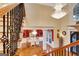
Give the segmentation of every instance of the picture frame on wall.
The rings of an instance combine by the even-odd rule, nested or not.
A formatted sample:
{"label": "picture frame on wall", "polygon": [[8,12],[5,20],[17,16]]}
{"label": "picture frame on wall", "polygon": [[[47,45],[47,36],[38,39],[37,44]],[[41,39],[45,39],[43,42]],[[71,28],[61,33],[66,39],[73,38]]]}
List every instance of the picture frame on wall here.
{"label": "picture frame on wall", "polygon": [[66,34],[66,31],[62,31],[62,35],[66,36],[67,32]]}

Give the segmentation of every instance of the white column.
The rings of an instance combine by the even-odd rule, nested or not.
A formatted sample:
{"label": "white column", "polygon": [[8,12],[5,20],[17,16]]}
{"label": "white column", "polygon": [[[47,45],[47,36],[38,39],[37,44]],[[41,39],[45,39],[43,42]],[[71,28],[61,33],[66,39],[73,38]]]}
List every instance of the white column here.
{"label": "white column", "polygon": [[47,31],[43,30],[43,50],[46,50],[47,46],[46,48],[46,32]]}

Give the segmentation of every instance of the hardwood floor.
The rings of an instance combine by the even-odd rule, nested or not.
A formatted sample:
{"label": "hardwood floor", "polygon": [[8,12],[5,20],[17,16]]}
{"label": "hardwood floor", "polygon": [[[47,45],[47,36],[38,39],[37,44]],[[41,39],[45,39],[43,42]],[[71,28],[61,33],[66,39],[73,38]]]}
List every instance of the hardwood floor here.
{"label": "hardwood floor", "polygon": [[[16,56],[43,56],[44,53],[47,53],[43,51],[42,47],[37,46],[35,45],[36,46],[31,46],[28,44],[29,45],[18,49],[15,55]],[[63,52],[64,55],[66,53],[66,56],[68,56],[68,52],[67,51],[65,52]],[[69,52],[69,56],[72,56],[72,54],[73,53]],[[60,55],[61,56],[62,56],[62,52],[61,50]],[[76,54],[73,54],[73,56],[76,56]],[[55,47],[53,50],[56,49]],[[53,56],[55,56],[54,54]]]}
{"label": "hardwood floor", "polygon": [[43,52],[42,48],[41,48],[37,46],[31,46],[29,47],[21,48],[17,50],[16,55],[17,56],[36,56],[34,55],[40,56]]}

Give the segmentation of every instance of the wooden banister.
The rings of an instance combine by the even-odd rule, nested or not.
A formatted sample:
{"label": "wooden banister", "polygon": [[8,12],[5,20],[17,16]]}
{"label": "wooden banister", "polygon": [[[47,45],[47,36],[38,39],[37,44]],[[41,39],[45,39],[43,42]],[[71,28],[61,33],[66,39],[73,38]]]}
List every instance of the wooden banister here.
{"label": "wooden banister", "polygon": [[78,41],[71,43],[63,47],[59,48],[58,48],[47,53],[43,54],[43,56],[49,55],[51,53],[55,52],[66,49],[67,48],[79,45],[79,39]]}
{"label": "wooden banister", "polygon": [[14,8],[19,4],[17,3],[12,3],[14,4],[10,4],[5,6],[1,8],[0,9],[0,17],[4,17],[2,16],[4,15]]}

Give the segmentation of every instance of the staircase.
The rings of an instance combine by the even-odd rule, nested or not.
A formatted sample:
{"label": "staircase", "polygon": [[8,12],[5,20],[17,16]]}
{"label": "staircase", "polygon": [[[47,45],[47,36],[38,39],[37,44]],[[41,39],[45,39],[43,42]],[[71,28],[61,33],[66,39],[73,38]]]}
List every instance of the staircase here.
{"label": "staircase", "polygon": [[76,46],[78,46],[79,44],[79,40],[75,42],[74,42],[62,47],[56,49],[52,49],[52,51],[50,51],[47,53],[43,53],[42,56],[78,56],[79,54],[78,53],[74,53],[70,51],[72,50],[69,48]]}
{"label": "staircase", "polygon": [[[0,39],[2,38],[3,32],[3,17],[0,17]],[[7,14],[5,14],[6,18],[5,16],[5,34],[7,34]],[[3,42],[0,40],[0,53],[3,53]],[[10,24],[10,21],[9,22]]]}
{"label": "staircase", "polygon": [[[22,8],[23,7],[23,4],[21,4],[19,5],[19,4],[12,4],[6,7],[6,6],[5,7],[0,9],[0,52],[1,54],[0,55],[6,55],[7,54],[9,56],[10,55],[10,56],[13,56],[16,51],[17,48],[16,44],[17,45],[17,39],[16,38],[18,38],[19,39],[18,36],[16,34],[18,34],[19,35],[19,32],[18,33],[16,33],[17,30],[15,31],[15,27],[18,27],[18,25],[14,26],[15,24],[12,24],[16,22],[16,23],[19,22],[18,24],[20,25],[21,28],[21,23],[22,23],[22,20],[25,15],[22,14],[25,12],[23,11],[24,8]],[[79,45],[79,41],[74,42],[69,44],[63,47],[57,48],[56,49],[53,49],[51,51],[40,54],[41,56],[78,56],[79,54],[78,54],[71,52],[71,47],[78,46]],[[12,15],[16,15],[17,16],[16,14],[13,14],[13,9],[17,9],[15,7],[18,7],[19,6],[19,9],[21,7],[21,10],[20,10],[21,12],[18,12],[18,13],[22,13],[19,15],[21,18],[17,19],[15,18],[15,16]],[[2,36],[6,36],[2,34],[5,34],[8,35],[8,40],[9,42],[7,42],[7,44],[5,44],[5,41],[2,42],[1,39],[2,39]],[[15,22],[12,22],[14,19],[15,18]],[[19,22],[19,19],[21,19],[21,22]],[[8,48],[6,48],[6,45],[9,45],[9,46],[7,46]],[[13,36],[14,33],[16,36]],[[7,26],[7,24],[11,26]],[[10,15],[7,14],[10,13]],[[7,21],[7,19],[10,19]],[[16,12],[17,10],[15,10]],[[4,24],[6,25],[4,26]],[[15,32],[13,32],[14,30]],[[14,48],[16,46],[16,48]],[[6,29],[4,30],[4,29]],[[8,30],[10,30],[8,31]],[[11,16],[11,17],[10,16]],[[14,18],[13,18],[14,17]],[[17,20],[18,20],[18,21]],[[8,22],[8,23],[7,22]],[[17,29],[18,29],[18,28]],[[20,30],[20,29],[19,29]],[[4,38],[3,39],[4,39]],[[6,38],[5,38],[6,39]],[[14,40],[15,39],[15,40]],[[9,49],[8,49],[9,48]]]}
{"label": "staircase", "polygon": [[[2,37],[3,33],[3,18],[0,18],[0,38]],[[0,53],[3,53],[3,42],[0,40]]]}
{"label": "staircase", "polygon": [[[6,11],[3,9],[6,9],[4,8],[10,4],[6,4],[2,3],[1,5],[0,3],[0,56],[4,56],[6,54],[3,54],[3,41],[2,43],[1,38],[3,34],[3,19],[2,15],[6,14],[4,15],[7,16],[5,11],[5,13],[4,14],[3,10]],[[6,27],[7,29],[7,17],[5,17],[5,30],[6,28],[5,32],[8,32],[7,31]],[[9,20],[9,22],[10,22],[10,21]],[[6,33],[6,34],[7,34],[8,33]]]}
{"label": "staircase", "polygon": [[17,45],[19,38],[20,31],[21,29],[22,21],[25,16],[25,12],[24,5],[23,3],[13,3],[15,4],[10,4],[0,8],[0,55],[6,55],[10,56],[8,55],[13,56],[14,55],[16,51],[18,46]]}

